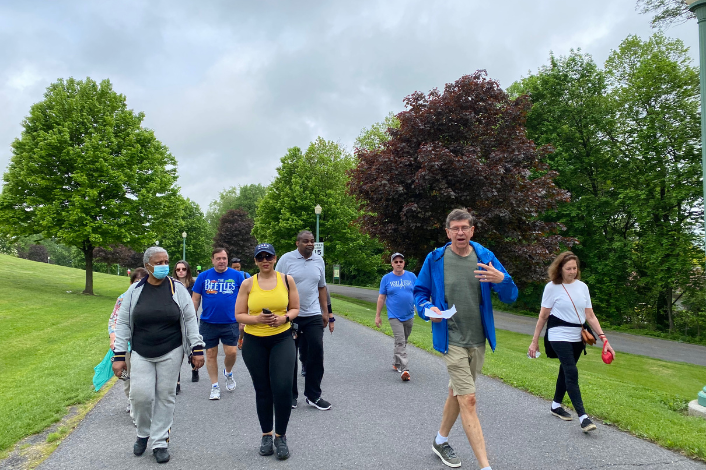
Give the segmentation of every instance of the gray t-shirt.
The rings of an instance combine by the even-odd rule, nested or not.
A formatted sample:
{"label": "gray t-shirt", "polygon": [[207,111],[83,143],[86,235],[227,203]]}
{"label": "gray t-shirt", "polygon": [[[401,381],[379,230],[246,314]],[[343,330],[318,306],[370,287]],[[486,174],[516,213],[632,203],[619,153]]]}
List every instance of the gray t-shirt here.
{"label": "gray t-shirt", "polygon": [[473,271],[478,269],[476,253],[473,249],[467,257],[458,256],[448,245],[444,253],[444,284],[446,301],[449,308],[455,304],[457,312],[448,322],[449,344],[462,347],[479,347],[485,343],[485,336],[482,323],[480,309],[480,281],[475,276]]}
{"label": "gray t-shirt", "polygon": [[307,317],[322,314],[319,300],[319,287],[326,287],[325,276],[325,270],[323,258],[314,252],[308,259],[303,257],[298,250],[294,250],[283,255],[278,261],[275,267],[275,271],[292,276],[296,284],[300,300],[300,306],[299,317]]}

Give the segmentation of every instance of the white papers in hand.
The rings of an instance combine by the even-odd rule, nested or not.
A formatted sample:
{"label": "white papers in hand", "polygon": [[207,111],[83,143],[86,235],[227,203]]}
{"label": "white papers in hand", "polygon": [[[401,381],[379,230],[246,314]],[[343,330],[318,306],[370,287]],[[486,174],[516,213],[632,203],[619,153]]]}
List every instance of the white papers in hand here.
{"label": "white papers in hand", "polygon": [[447,310],[441,312],[437,314],[437,313],[433,311],[426,307],[424,313],[427,318],[441,318],[448,319],[452,317],[457,311],[454,304],[452,307]]}

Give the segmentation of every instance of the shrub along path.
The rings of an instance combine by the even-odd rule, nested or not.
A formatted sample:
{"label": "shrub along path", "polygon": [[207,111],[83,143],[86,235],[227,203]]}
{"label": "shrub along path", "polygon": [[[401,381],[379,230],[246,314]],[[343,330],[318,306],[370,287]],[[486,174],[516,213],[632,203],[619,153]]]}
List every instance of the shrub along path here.
{"label": "shrub along path", "polygon": [[[209,384],[204,370],[200,383],[184,382],[177,403],[170,444],[171,468],[198,468],[221,469],[244,468],[297,468],[318,469],[341,468],[410,468],[414,469],[445,468],[431,450],[432,440],[437,431],[445,397],[448,378],[441,358],[416,347],[410,347],[411,382],[403,383],[391,367],[392,338],[343,318],[372,319],[369,308],[337,300],[333,306],[339,317],[334,335],[325,334],[326,371],[323,383],[324,398],[332,402],[333,409],[323,412],[308,406],[300,399],[298,409],[293,410],[288,435],[291,459],[276,464],[273,457],[258,456],[260,435],[250,377],[239,356],[236,366],[237,390],[229,394],[222,385],[222,400],[208,401]],[[487,376],[479,379],[478,405],[491,463],[495,469],[594,468],[630,469],[635,468],[706,469],[706,464],[692,460],[599,422],[595,434],[583,435],[577,420],[565,423],[549,414],[549,402]],[[131,454],[136,431],[125,411],[125,398],[120,387],[114,387],[39,469],[89,469],[160,468],[149,452],[138,458]],[[489,371],[518,367],[520,354],[511,347],[513,338],[504,336],[499,339],[510,359],[489,353]],[[451,433],[450,440],[463,462],[463,468],[478,468],[459,421]],[[539,359],[528,370],[527,377],[540,376],[540,384],[549,387],[543,377],[555,370],[554,364]],[[429,331],[415,324],[415,336],[423,347]],[[581,376],[587,385],[598,378],[590,372]],[[694,424],[693,432],[702,437],[705,429],[696,427],[699,422],[688,420]],[[585,402],[590,413],[593,399],[590,392]],[[190,377],[186,364],[181,376]],[[521,387],[528,378],[519,377]]]}

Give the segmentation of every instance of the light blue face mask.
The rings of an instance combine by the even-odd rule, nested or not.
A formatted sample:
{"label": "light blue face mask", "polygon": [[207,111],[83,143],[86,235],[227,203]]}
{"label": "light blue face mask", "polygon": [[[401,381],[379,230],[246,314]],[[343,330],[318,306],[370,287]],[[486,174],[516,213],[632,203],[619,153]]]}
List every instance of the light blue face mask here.
{"label": "light blue face mask", "polygon": [[157,279],[163,279],[168,275],[169,271],[169,265],[158,265],[156,266],[152,265],[154,269],[153,276]]}

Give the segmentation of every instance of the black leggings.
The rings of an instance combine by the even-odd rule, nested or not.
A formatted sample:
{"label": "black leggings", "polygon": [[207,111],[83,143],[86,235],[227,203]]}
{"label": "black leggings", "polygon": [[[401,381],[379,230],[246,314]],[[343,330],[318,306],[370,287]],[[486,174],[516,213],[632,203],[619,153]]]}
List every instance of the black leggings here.
{"label": "black leggings", "polygon": [[558,357],[561,363],[555,389],[554,402],[561,403],[567,391],[575,409],[579,416],[585,415],[584,405],[582,401],[578,378],[577,362],[584,350],[583,342],[551,341],[551,345]]}
{"label": "black leggings", "polygon": [[242,356],[251,376],[256,394],[256,408],[262,432],[267,434],[273,430],[273,407],[274,409],[274,432],[279,435],[285,435],[292,408],[292,372],[296,358],[294,342],[291,331],[287,330],[276,335],[261,337],[245,333],[242,351]]}

